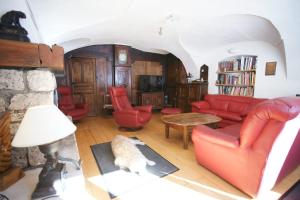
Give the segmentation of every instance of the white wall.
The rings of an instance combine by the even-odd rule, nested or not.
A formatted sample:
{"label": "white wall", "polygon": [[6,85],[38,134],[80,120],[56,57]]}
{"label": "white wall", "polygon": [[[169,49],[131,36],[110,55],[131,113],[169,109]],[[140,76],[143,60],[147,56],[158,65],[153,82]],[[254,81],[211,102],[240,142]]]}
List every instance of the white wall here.
{"label": "white wall", "polygon": [[[285,62],[279,49],[279,48],[273,46],[268,43],[257,41],[255,42],[247,42],[237,43],[221,47],[211,52],[211,53],[198,58],[194,57],[197,66],[200,66],[206,63],[209,67],[209,93],[213,94],[218,92],[218,88],[214,85],[217,79],[217,75],[216,73],[218,65],[218,61],[222,60],[228,57],[245,54],[246,55],[257,55],[257,68],[256,75],[255,92],[254,96],[257,97],[268,98],[272,98],[282,96],[295,96],[296,93],[300,94],[300,80],[287,80],[286,74],[284,62]],[[266,63],[271,61],[276,61],[277,63],[276,72],[275,76],[265,76],[265,67]],[[235,54],[231,54],[227,51],[230,49],[234,49],[237,51]]]}

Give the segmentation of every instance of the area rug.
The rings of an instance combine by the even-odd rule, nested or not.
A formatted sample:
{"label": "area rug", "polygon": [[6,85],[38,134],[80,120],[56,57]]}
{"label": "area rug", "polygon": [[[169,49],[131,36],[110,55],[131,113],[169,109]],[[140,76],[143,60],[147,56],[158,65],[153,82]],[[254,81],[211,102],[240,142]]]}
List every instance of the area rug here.
{"label": "area rug", "polygon": [[[111,141],[106,143],[97,144],[91,146],[92,151],[97,163],[99,169],[102,175],[104,183],[109,194],[111,198],[114,198],[125,193],[136,189],[160,177],[163,177],[174,172],[178,170],[178,168],[167,160],[161,156],[147,145],[136,145],[139,149],[144,155],[147,159],[154,161],[156,164],[153,166],[147,166],[147,174],[140,175],[124,170],[122,170],[118,167],[114,165],[114,156],[112,152],[111,145]],[[137,139],[135,136],[133,139]]]}
{"label": "area rug", "polygon": [[299,200],[300,198],[300,180],[298,180],[287,192],[282,195],[279,200]]}

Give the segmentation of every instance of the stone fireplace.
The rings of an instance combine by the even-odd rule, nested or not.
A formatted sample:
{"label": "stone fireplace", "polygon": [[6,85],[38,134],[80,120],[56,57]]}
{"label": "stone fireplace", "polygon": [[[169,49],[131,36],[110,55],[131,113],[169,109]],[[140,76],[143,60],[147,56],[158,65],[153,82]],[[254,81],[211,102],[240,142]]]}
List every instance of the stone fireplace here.
{"label": "stone fireplace", "polygon": [[[13,138],[24,115],[26,111],[30,106],[50,104],[54,104],[54,92],[56,88],[56,80],[54,74],[49,70],[45,68],[41,69],[9,68],[0,68],[0,112],[6,111],[10,112],[11,118],[11,123],[10,125],[12,138]],[[12,148],[13,161],[13,165],[25,168],[31,166],[35,166],[40,164],[44,162],[43,154],[40,153],[38,147],[32,147],[28,148]]]}

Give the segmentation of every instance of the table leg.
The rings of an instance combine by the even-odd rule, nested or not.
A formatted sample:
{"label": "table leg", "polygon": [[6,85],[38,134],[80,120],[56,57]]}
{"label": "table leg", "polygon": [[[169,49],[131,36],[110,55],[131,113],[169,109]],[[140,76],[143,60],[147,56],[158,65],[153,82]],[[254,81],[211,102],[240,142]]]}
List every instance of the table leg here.
{"label": "table leg", "polygon": [[185,126],[183,128],[183,148],[186,149],[188,148],[189,136],[188,128],[189,127]]}
{"label": "table leg", "polygon": [[165,137],[168,138],[169,138],[169,125],[165,124]]}

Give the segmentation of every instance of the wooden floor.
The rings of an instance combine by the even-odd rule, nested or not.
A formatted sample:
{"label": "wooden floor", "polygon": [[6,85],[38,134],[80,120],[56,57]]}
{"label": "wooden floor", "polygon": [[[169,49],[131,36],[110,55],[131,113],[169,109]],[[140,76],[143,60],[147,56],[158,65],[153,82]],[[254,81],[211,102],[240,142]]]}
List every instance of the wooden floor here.
{"label": "wooden floor", "polygon": [[[192,197],[198,197],[194,199],[252,199],[251,198],[223,180],[206,169],[197,164],[194,155],[192,143],[190,141],[188,150],[183,150],[182,135],[174,129],[170,129],[170,138],[166,139],[164,135],[164,125],[160,119],[160,114],[156,112],[148,124],[141,130],[134,132],[120,132],[111,116],[90,117],[83,120],[76,124],[78,128],[76,134],[79,151],[83,163],[82,167],[85,178],[86,190],[91,199],[100,199],[105,200],[110,198],[105,190],[104,186],[97,180],[101,178],[101,175],[91,151],[90,146],[99,143],[111,141],[114,136],[118,134],[122,134],[128,136],[136,136],[161,155],[179,168],[180,170],[168,176],[161,179],[161,183],[157,182],[150,184],[145,187],[136,190],[136,198],[134,192],[127,198],[120,197],[119,199],[180,199],[179,196],[183,194],[188,199],[193,199]],[[287,177],[272,190],[265,199],[276,199],[300,178],[300,166],[292,174]],[[172,195],[176,195],[177,198],[173,198]]]}

